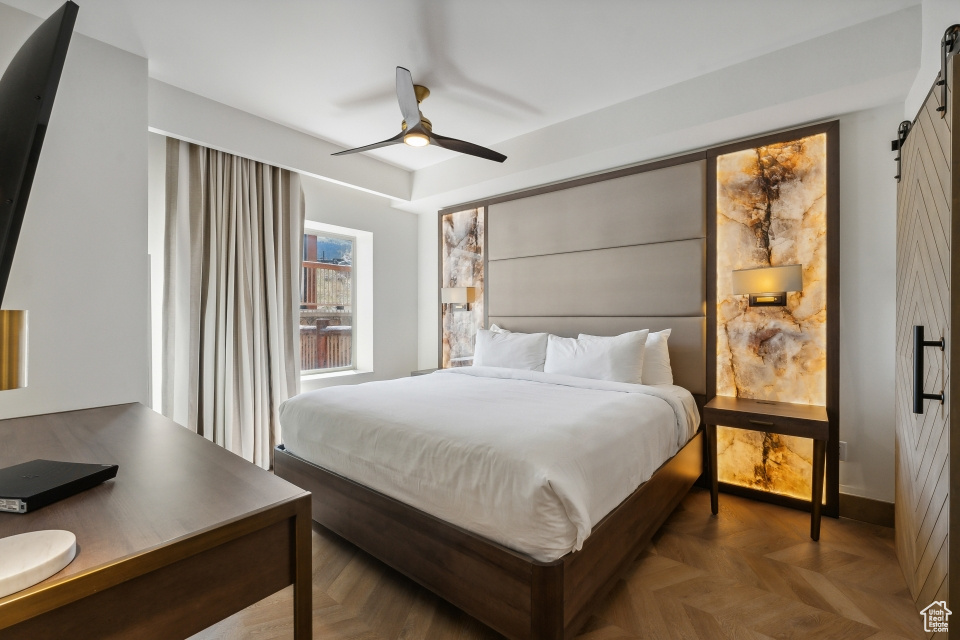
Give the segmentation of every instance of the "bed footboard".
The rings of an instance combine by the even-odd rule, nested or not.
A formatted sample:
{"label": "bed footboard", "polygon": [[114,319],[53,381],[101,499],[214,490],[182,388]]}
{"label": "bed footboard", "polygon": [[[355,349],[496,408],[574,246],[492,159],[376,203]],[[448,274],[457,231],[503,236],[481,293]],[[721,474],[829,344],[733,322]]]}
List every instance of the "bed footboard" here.
{"label": "bed footboard", "polygon": [[275,452],[275,474],[312,493],[313,519],[512,640],[559,640],[572,637],[586,621],[593,609],[615,584],[688,491],[702,471],[702,437],[699,433],[673,458],[665,463],[651,478],[594,528],[583,549],[551,563],[541,563],[299,458],[279,446]]}

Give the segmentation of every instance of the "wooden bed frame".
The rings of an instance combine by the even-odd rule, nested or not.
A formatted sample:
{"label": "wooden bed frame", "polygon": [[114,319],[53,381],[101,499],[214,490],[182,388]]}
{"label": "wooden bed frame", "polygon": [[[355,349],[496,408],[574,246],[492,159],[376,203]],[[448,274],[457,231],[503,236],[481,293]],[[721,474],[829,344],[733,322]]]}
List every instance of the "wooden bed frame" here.
{"label": "wooden bed frame", "polygon": [[[512,640],[561,640],[571,638],[583,627],[592,612],[629,568],[669,515],[673,512],[703,471],[703,435],[702,428],[677,454],[662,465],[653,476],[595,526],[580,551],[570,553],[551,563],[540,562],[451,524],[295,456],[280,445],[275,450],[275,474],[312,493],[313,519]],[[695,396],[701,409],[704,397]]]}
{"label": "wooden bed frame", "polygon": [[[494,321],[514,330],[576,336],[578,331],[608,336],[642,328],[665,329],[681,322],[688,328],[681,336],[678,325],[671,337],[671,359],[675,379],[683,386],[709,393],[715,353],[706,335],[695,336],[688,329],[692,320],[705,330],[706,314],[714,313],[714,283],[708,273],[712,261],[714,226],[705,221],[709,191],[705,182],[707,153],[703,151],[443,209],[439,213],[440,234],[444,215],[483,206],[489,215],[484,227],[483,327]],[[540,562],[308,462],[279,447],[275,451],[275,474],[312,493],[313,519],[512,640],[563,640],[574,637],[703,473],[705,436],[700,432],[592,529],[582,548],[550,563]],[[581,187],[590,191],[579,198],[609,204],[604,220],[621,228],[633,244],[624,248],[619,232],[579,244],[555,244],[539,223],[525,226],[530,242],[525,251],[508,251],[495,260],[498,269],[512,261],[600,252],[631,250],[629,268],[641,268],[652,259],[652,247],[675,241],[685,247],[703,245],[703,278],[690,273],[681,295],[672,300],[662,288],[639,285],[626,296],[620,289],[597,297],[605,306],[600,316],[594,307],[545,305],[541,296],[530,296],[514,287],[502,288],[503,298],[492,296],[494,285],[489,239],[499,207],[513,241],[518,231],[509,225],[520,216],[555,216],[559,200],[574,196]],[[623,283],[624,263],[612,259],[599,263],[606,272],[593,274],[598,281]],[[561,206],[567,231],[583,222]],[[437,311],[441,311],[440,288],[447,286],[439,269]],[[706,397],[694,393],[701,416]],[[684,185],[692,188],[679,200],[676,190]],[[554,291],[566,290],[555,278],[549,282]],[[633,206],[640,201],[658,203],[647,207]],[[658,178],[642,175],[662,170]],[[695,291],[701,304],[691,304]],[[443,265],[443,245],[437,248]],[[685,184],[694,175],[696,185]],[[604,196],[595,190],[605,185]],[[680,219],[680,232],[672,231]]]}

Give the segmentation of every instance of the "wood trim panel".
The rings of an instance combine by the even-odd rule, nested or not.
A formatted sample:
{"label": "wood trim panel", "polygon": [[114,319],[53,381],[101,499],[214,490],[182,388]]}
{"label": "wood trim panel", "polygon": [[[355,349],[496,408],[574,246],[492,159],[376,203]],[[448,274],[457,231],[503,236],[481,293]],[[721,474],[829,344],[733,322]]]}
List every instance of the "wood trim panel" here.
{"label": "wood trim panel", "polygon": [[827,134],[827,344],[827,370],[826,374],[827,394],[826,406],[829,422],[829,438],[826,450],[826,502],[823,508],[823,515],[839,517],[839,493],[840,353],[840,223],[839,219],[840,199],[839,120],[828,123],[823,129]]}
{"label": "wood trim panel", "polygon": [[[826,440],[829,436],[829,424],[826,408],[817,406],[767,402],[745,399],[716,396],[706,405],[703,415],[703,423],[708,424],[770,432],[799,437]],[[768,430],[758,426],[752,420],[775,423]]]}
{"label": "wood trim panel", "polygon": [[661,466],[653,476],[596,526],[582,549],[551,563],[542,563],[446,522],[304,460],[279,447],[275,451],[275,474],[312,492],[313,519],[506,636],[515,640],[560,640],[573,637],[597,605],[611,589],[702,473],[702,434],[697,434],[679,453]]}
{"label": "wood trim panel", "polygon": [[846,518],[890,528],[894,528],[895,520],[895,503],[876,500],[855,495],[840,493],[840,517]]}
{"label": "wood trim panel", "polygon": [[707,152],[706,173],[706,230],[707,235],[706,252],[706,271],[705,280],[706,284],[705,311],[707,320],[705,341],[706,349],[706,395],[709,400],[716,396],[717,319],[716,299],[717,281],[717,219],[716,215],[717,197],[717,187],[716,156]]}
{"label": "wood trim panel", "polygon": [[3,637],[10,640],[63,637],[94,637],[105,640],[135,637],[141,640],[162,640],[188,637],[241,609],[253,604],[294,582],[294,565],[287,560],[293,554],[295,542],[294,519],[285,518],[157,569],[149,574],[141,575],[3,630]]}
{"label": "wood trim panel", "polygon": [[[156,638],[186,637],[267,596],[294,582],[295,574],[310,576],[310,537],[308,531],[306,566],[283,560],[293,554],[298,516],[309,514],[309,496],[304,495],[295,501],[285,502],[231,522],[130,557],[105,567],[96,567],[56,584],[42,583],[5,599],[6,607],[0,609],[0,626],[4,638],[68,637],[72,628],[78,638],[90,633],[99,638],[129,637]],[[185,598],[192,603],[186,612],[181,605]],[[123,614],[120,618],[105,613],[115,611]],[[307,595],[306,611],[310,612],[310,601]],[[299,521],[309,523],[309,519],[300,516]]]}
{"label": "wood trim panel", "polygon": [[0,609],[0,629],[17,624],[31,618],[45,614],[75,602],[88,594],[102,591],[231,542],[241,537],[248,536],[274,523],[295,517],[298,508],[297,502],[304,501],[300,508],[304,508],[308,496],[304,496],[296,501],[285,502],[259,511],[252,515],[238,518],[224,525],[218,526],[142,552],[105,566],[95,567],[56,583],[44,582],[3,599],[3,605]]}

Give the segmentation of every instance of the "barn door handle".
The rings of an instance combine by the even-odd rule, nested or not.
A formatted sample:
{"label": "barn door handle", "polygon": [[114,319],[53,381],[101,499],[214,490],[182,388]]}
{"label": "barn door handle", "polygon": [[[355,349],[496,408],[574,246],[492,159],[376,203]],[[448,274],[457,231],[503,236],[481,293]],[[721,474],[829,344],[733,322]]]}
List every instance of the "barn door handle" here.
{"label": "barn door handle", "polygon": [[943,392],[937,394],[923,393],[924,357],[924,347],[935,347],[945,351],[945,342],[944,338],[934,341],[924,340],[924,325],[914,325],[914,376],[913,413],[918,414],[924,414],[923,400],[927,399],[932,400],[939,400],[942,405],[945,401]]}

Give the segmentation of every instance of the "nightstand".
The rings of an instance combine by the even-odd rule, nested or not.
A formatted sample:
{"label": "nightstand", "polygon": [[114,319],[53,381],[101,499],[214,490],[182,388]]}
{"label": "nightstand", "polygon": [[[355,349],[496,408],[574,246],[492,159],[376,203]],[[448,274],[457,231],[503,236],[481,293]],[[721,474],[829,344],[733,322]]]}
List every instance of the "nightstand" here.
{"label": "nightstand", "polygon": [[431,369],[427,369],[415,371],[411,371],[410,377],[431,374],[439,369],[433,368]]}
{"label": "nightstand", "polygon": [[713,514],[718,514],[718,493],[717,446],[716,425],[813,439],[813,463],[811,525],[811,539],[819,540],[826,450],[826,444],[829,438],[829,423],[825,407],[819,406],[716,396],[705,405],[703,419],[706,429],[710,470],[711,496],[711,506]]}

